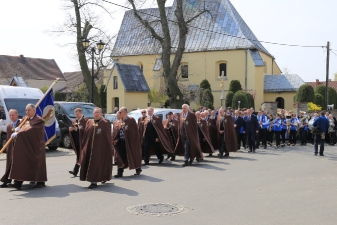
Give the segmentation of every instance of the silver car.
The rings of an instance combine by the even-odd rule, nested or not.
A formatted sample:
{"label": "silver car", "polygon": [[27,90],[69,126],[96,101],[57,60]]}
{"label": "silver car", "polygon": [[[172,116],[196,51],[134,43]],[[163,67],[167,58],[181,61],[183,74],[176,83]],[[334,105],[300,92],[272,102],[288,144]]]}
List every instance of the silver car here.
{"label": "silver car", "polygon": [[[167,119],[167,115],[169,112],[173,112],[173,113],[178,114],[183,110],[179,109],[175,109],[159,108],[158,108],[154,108],[154,115],[157,116],[163,121],[166,119]],[[128,116],[133,117],[136,121],[138,124],[138,119],[142,116],[141,111],[145,109],[141,109],[139,110],[135,110],[128,113]]]}

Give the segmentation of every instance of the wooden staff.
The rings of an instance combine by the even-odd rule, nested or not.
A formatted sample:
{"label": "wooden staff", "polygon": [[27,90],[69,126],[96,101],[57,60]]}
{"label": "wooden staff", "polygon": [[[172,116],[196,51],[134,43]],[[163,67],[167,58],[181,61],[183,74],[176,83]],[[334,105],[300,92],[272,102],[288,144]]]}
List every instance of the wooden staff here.
{"label": "wooden staff", "polygon": [[[40,100],[36,103],[35,107],[38,108],[41,103],[47,95],[49,92],[57,82],[58,82],[59,78],[57,78],[48,89],[44,94]],[[2,148],[0,152],[1,155],[4,151],[9,145],[13,139],[11,137]],[[27,115],[20,124],[19,126],[20,128],[21,129],[23,125],[27,122],[28,118]]]}

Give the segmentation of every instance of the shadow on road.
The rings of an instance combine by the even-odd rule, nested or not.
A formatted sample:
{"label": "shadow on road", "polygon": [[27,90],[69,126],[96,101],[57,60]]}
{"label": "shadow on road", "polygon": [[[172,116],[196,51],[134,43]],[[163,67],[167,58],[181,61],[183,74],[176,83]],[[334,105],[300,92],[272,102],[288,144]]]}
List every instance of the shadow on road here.
{"label": "shadow on road", "polygon": [[164,180],[157,178],[146,175],[144,175],[143,173],[139,176],[133,176],[135,175],[129,176],[124,176],[121,178],[113,178],[116,179],[123,181],[130,181],[139,180],[152,182],[156,183],[159,182],[163,182]]}
{"label": "shadow on road", "polygon": [[214,170],[221,171],[225,171],[225,169],[218,167],[208,164],[202,162],[200,163],[194,163],[188,167],[192,167],[190,166],[197,168],[205,169]]}
{"label": "shadow on road", "polygon": [[[71,184],[67,185],[65,185],[47,186],[43,188],[36,189],[31,186],[27,185],[23,185],[22,188],[21,192],[27,192],[25,193],[16,195],[17,197],[30,198],[62,198],[67,197],[71,194],[73,193],[86,192],[91,191],[87,187]],[[93,190],[92,191],[102,191],[111,193],[122,194],[130,196],[138,196],[139,193],[135,191],[128,189],[116,186],[112,183],[101,184],[99,183],[97,188]],[[89,186],[89,182],[85,183],[82,184],[88,184]],[[18,192],[20,191],[12,191],[14,192]],[[12,200],[16,200],[18,199],[14,199]]]}
{"label": "shadow on road", "polygon": [[250,158],[244,157],[233,157],[231,156],[225,159],[230,160],[237,160],[252,161],[257,161],[257,159]]}

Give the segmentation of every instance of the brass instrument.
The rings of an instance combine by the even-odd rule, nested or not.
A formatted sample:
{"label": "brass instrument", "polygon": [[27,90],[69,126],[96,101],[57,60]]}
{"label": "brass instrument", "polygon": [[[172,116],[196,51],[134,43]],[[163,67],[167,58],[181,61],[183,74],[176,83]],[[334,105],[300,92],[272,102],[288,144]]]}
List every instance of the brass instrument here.
{"label": "brass instrument", "polygon": [[291,121],[287,120],[287,129],[288,135],[290,132],[290,122]]}
{"label": "brass instrument", "polygon": [[271,132],[273,128],[273,126],[274,120],[272,120],[270,121],[270,125],[269,132]]}

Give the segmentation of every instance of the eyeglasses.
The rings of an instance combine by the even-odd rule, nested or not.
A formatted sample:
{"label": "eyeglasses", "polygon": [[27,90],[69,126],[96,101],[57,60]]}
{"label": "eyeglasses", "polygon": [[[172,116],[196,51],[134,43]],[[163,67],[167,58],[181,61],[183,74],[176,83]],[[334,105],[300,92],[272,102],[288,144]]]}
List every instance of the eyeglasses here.
{"label": "eyeglasses", "polygon": [[147,112],[142,112],[140,113],[145,114]]}

